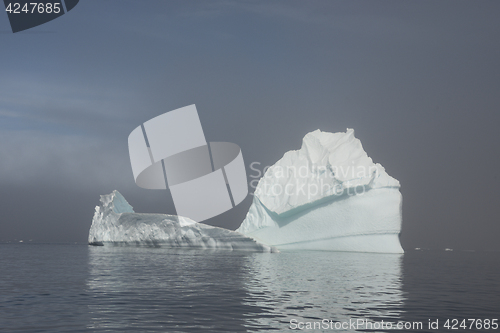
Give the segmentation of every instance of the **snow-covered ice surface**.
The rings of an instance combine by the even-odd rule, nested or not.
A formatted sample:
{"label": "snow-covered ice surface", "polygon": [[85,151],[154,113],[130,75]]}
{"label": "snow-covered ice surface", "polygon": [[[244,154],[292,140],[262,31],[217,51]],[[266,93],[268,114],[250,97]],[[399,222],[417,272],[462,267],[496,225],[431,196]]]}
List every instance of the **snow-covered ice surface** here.
{"label": "snow-covered ice surface", "polygon": [[258,243],[253,239],[237,232],[196,222],[188,218],[174,215],[135,213],[132,207],[117,190],[108,195],[101,195],[101,205],[96,207],[95,212],[89,234],[88,243],[94,245],[125,245],[204,249],[216,249],[267,252],[276,252],[275,248]]}
{"label": "snow-covered ice surface", "polygon": [[259,182],[254,194],[254,200],[244,221],[236,231],[251,237],[262,243],[274,246],[280,250],[295,249],[397,253],[403,253],[399,238],[402,221],[402,198],[399,181],[388,175],[382,165],[373,162],[363,149],[360,140],[355,138],[353,130],[348,128],[346,132],[333,133],[314,131],[305,136],[300,150],[287,152],[278,162],[269,168]]}

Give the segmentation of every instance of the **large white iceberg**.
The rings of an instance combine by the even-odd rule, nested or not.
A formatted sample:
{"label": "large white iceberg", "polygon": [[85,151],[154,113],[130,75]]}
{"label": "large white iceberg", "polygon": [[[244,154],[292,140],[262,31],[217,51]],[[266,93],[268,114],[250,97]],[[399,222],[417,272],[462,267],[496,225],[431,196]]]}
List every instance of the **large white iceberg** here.
{"label": "large white iceberg", "polygon": [[300,150],[287,152],[278,162],[269,168],[259,182],[255,191],[253,202],[245,219],[237,231],[265,244],[274,246],[280,250],[295,249],[343,251],[403,253],[399,238],[402,221],[402,198],[399,181],[388,175],[382,165],[374,163],[363,149],[360,140],[354,137],[354,130],[348,128],[346,132],[333,133],[314,131],[305,136]]}
{"label": "large white iceberg", "polygon": [[258,242],[237,232],[196,222],[188,218],[174,215],[135,213],[132,207],[117,190],[108,195],[101,195],[101,205],[96,207],[88,239],[90,245],[129,245],[182,248],[205,249],[218,249],[265,252],[274,252],[276,249]]}

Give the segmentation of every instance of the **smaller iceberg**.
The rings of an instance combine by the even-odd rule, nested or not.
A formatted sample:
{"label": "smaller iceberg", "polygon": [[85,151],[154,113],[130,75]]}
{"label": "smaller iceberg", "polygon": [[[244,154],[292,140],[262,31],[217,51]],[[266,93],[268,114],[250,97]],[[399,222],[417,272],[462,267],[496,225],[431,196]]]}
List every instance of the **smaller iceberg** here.
{"label": "smaller iceberg", "polygon": [[135,213],[132,207],[120,193],[115,190],[110,194],[101,196],[100,200],[102,204],[96,207],[88,239],[89,245],[111,245],[120,246],[127,245],[181,248],[204,249],[217,249],[262,252],[278,252],[275,248],[257,242],[253,239],[237,232],[196,222],[188,218],[174,215],[158,214]]}

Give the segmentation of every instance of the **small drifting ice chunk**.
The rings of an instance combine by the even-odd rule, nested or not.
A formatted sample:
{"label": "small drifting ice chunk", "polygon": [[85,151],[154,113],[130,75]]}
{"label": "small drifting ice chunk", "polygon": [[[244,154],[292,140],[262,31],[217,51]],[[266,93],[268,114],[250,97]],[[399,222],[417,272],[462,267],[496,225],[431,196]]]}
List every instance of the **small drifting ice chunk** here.
{"label": "small drifting ice chunk", "polygon": [[188,218],[174,215],[160,214],[149,214],[135,213],[132,207],[117,190],[108,195],[102,195],[100,200],[102,204],[96,208],[91,228],[90,227],[88,242],[92,245],[114,245],[119,246],[124,245],[204,249],[217,249],[262,252],[278,252],[275,248],[259,243],[253,239],[237,232],[222,228],[215,227],[196,222]]}

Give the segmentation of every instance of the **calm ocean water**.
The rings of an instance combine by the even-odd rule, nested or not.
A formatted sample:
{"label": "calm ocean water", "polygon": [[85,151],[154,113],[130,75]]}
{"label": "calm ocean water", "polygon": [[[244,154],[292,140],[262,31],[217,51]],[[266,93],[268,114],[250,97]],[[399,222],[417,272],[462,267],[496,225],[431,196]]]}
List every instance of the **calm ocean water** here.
{"label": "calm ocean water", "polygon": [[[420,332],[479,331],[500,331],[493,323],[486,329],[488,320],[500,319],[500,253],[411,251],[403,255],[318,252],[288,252],[273,254],[175,250],[157,248],[95,247],[84,245],[24,244],[0,244],[0,331],[4,332],[247,332],[286,331],[299,327],[308,332],[390,331],[387,323],[412,324],[415,329],[391,331]],[[447,319],[458,319],[457,330],[444,327]],[[467,322],[467,329],[458,326],[463,319],[477,319]],[[429,322],[438,324],[438,329],[428,329]]]}

